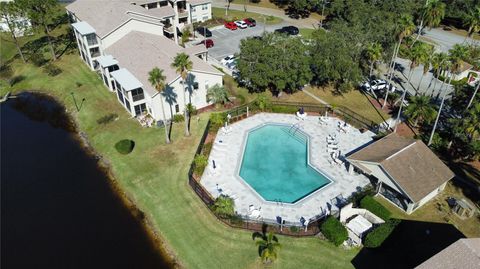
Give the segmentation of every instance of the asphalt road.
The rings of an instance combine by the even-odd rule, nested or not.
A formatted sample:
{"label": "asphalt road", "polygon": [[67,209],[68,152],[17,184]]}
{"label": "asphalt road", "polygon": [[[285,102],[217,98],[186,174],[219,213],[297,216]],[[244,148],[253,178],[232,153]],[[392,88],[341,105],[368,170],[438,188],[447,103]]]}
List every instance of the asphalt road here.
{"label": "asphalt road", "polygon": [[446,31],[441,28],[434,28],[432,29],[425,29],[425,34],[420,38],[423,40],[431,43],[435,45],[437,49],[441,51],[446,52],[450,49],[456,44],[461,44],[465,41],[469,44],[473,44],[480,45],[480,41],[469,38],[465,39],[465,37],[456,34],[450,31]]}

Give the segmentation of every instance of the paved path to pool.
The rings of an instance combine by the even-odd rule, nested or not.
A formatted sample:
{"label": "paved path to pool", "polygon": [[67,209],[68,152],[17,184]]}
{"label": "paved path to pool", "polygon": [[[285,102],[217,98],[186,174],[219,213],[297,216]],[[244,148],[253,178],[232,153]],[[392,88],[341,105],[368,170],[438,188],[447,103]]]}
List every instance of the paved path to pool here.
{"label": "paved path to pool", "polygon": [[[215,140],[209,159],[209,164],[204,173],[200,182],[214,197],[224,194],[235,197],[235,209],[239,215],[252,217],[251,206],[261,210],[259,220],[274,221],[278,215],[288,222],[298,224],[301,216],[308,220],[335,209],[335,198],[341,195],[345,198],[369,184],[369,180],[365,176],[358,174],[349,174],[345,165],[334,164],[328,152],[326,139],[329,134],[335,134],[339,143],[339,149],[342,155],[358,148],[372,141],[373,133],[368,131],[363,133],[351,126],[346,127],[347,133],[337,131],[337,125],[340,120],[336,118],[329,118],[325,124],[320,124],[319,116],[309,116],[304,120],[299,120],[293,115],[282,114],[260,113],[230,125],[231,131],[227,135],[220,130]],[[273,123],[289,125],[298,124],[301,130],[309,136],[310,163],[334,181],[327,186],[320,189],[294,204],[266,201],[238,176],[245,142],[249,130],[268,123]],[[215,160],[215,169],[212,167]]]}

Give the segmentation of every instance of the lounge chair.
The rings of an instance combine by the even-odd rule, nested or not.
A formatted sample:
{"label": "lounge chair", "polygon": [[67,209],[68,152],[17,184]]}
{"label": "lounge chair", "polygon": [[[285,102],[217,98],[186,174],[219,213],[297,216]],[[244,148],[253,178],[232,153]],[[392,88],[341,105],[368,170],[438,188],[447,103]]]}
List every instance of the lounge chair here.
{"label": "lounge chair", "polygon": [[338,148],[328,148],[328,146],[326,151],[329,153],[334,153],[338,152]]}
{"label": "lounge chair", "polygon": [[338,149],[338,142],[337,144],[329,143],[328,145],[327,143],[327,148],[336,149]]}
{"label": "lounge chair", "polygon": [[223,134],[228,135],[232,130],[232,128],[230,127],[222,127],[221,129]]}
{"label": "lounge chair", "polygon": [[328,118],[323,116],[320,116],[319,119],[319,123],[323,125],[324,124],[328,124]]}
{"label": "lounge chair", "polygon": [[307,114],[306,112],[302,113],[301,114],[298,110],[296,113],[297,118],[301,120],[305,120],[306,116],[307,118]]}

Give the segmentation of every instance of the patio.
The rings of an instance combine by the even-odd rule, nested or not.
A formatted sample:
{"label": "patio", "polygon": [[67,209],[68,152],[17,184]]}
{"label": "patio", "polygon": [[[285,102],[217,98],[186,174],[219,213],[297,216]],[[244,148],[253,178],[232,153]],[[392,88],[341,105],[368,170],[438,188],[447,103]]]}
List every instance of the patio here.
{"label": "patio", "polygon": [[[235,201],[235,209],[242,217],[247,218],[273,222],[279,217],[291,224],[299,225],[301,217],[307,221],[337,210],[342,204],[344,199],[369,184],[369,180],[365,176],[358,174],[349,174],[344,163],[340,164],[331,157],[328,149],[327,138],[331,135],[335,135],[338,142],[338,151],[342,161],[342,156],[372,141],[374,133],[367,131],[362,133],[357,129],[349,125],[345,125],[338,118],[328,117],[308,116],[300,119],[294,115],[265,113],[260,113],[223,128],[219,130],[209,157],[209,163],[199,183],[215,198],[222,194],[232,197]],[[310,164],[328,176],[333,182],[307,196],[294,204],[266,201],[255,192],[239,175],[239,168],[242,162],[243,150],[249,130],[267,123],[272,123],[290,125],[296,124],[300,130],[309,136],[309,148]]]}

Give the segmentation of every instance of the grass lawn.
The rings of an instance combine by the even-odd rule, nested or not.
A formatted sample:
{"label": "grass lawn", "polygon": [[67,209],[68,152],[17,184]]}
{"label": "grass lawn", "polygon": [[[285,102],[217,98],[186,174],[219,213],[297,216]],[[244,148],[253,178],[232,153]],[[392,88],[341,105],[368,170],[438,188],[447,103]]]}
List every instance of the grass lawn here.
{"label": "grass lawn", "polygon": [[358,90],[353,90],[349,92],[342,95],[338,95],[334,94],[330,88],[317,88],[307,87],[306,89],[311,93],[323,100],[332,105],[340,105],[346,107],[355,112],[363,116],[368,119],[377,123],[380,123],[391,117],[387,113],[378,110],[372,105],[367,97]]}
{"label": "grass lawn", "polygon": [[280,18],[272,16],[269,16],[257,13],[240,11],[236,10],[232,10],[230,9],[227,16],[225,16],[225,9],[223,8],[217,8],[213,7],[212,10],[212,16],[215,18],[219,18],[223,19],[227,21],[232,21],[250,17],[261,23],[265,22],[267,24],[277,24],[282,22],[283,20]]}
{"label": "grass lawn", "polygon": [[442,192],[433,199],[409,215],[405,213],[384,198],[379,196],[374,198],[387,208],[392,214],[391,218],[396,218],[413,220],[433,222],[449,223],[454,225],[454,226],[468,237],[480,237],[480,216],[477,214],[471,218],[463,220],[458,217],[451,212],[446,201],[447,197],[460,197],[464,198],[463,190],[451,182],[449,182],[443,192]]}
{"label": "grass lawn", "polygon": [[311,38],[312,34],[316,29],[312,29],[300,28],[299,31],[301,36],[305,38]]}
{"label": "grass lawn", "polygon": [[[4,88],[0,91],[3,95],[8,89],[14,93],[26,90],[40,91],[52,95],[62,102],[78,123],[80,130],[86,133],[92,146],[109,161],[119,187],[145,214],[147,220],[164,241],[168,249],[175,254],[179,263],[187,268],[262,268],[255,245],[251,238],[252,232],[229,228],[215,218],[188,185],[187,176],[188,169],[201,136],[207,122],[208,114],[201,114],[199,122],[192,121],[192,136],[183,137],[183,124],[174,125],[171,145],[164,144],[163,130],[156,128],[142,128],[121,106],[114,95],[104,87],[100,78],[83,63],[76,52],[72,54],[64,55],[55,64],[64,71],[56,77],[49,77],[41,69],[30,64],[23,64],[17,59],[10,64],[15,75],[25,75],[24,79],[10,88]],[[283,247],[279,254],[279,260],[274,263],[274,268],[352,268],[351,260],[359,251],[355,249],[349,250],[335,247],[330,243],[313,237],[307,238],[294,238],[278,236]],[[116,152],[114,144],[121,139],[130,139],[135,141],[135,150],[126,156]],[[99,118],[112,113],[118,114],[119,119],[106,125],[101,125],[96,122]],[[75,93],[77,100],[86,99],[80,112],[76,111],[71,93]]]}
{"label": "grass lawn", "polygon": [[[253,3],[249,1],[245,1],[247,2],[246,4],[250,6],[254,6],[259,7],[268,8],[280,10],[283,10],[287,7],[282,8],[276,5],[269,0],[262,0],[258,3]],[[319,14],[315,12],[314,12],[310,14],[310,18],[320,20],[322,16]],[[235,4],[244,4],[239,2]]]}

